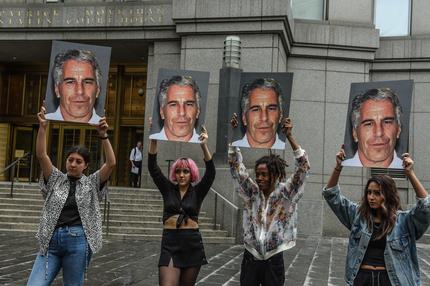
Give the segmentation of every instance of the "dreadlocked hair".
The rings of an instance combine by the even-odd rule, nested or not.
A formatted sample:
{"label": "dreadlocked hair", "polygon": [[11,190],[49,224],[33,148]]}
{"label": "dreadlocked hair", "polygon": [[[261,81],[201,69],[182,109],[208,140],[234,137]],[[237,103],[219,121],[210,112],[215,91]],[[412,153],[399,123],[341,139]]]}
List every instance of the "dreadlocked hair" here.
{"label": "dreadlocked hair", "polygon": [[381,216],[381,220],[380,231],[376,235],[376,239],[380,239],[387,235],[393,229],[396,222],[397,212],[398,210],[402,210],[400,202],[400,198],[394,180],[390,176],[386,175],[378,175],[370,178],[367,183],[364,191],[358,211],[365,219],[367,223],[369,229],[374,228],[372,224],[373,220],[372,218],[373,214],[367,199],[367,190],[371,182],[373,182],[379,185],[381,194],[384,199],[380,210]]}
{"label": "dreadlocked hair", "polygon": [[259,165],[264,164],[267,166],[269,173],[274,178],[278,178],[280,182],[281,181],[285,181],[286,179],[286,167],[289,167],[288,166],[287,162],[278,155],[274,154],[269,154],[271,155],[261,157],[261,158],[256,161],[255,166],[255,171]]}

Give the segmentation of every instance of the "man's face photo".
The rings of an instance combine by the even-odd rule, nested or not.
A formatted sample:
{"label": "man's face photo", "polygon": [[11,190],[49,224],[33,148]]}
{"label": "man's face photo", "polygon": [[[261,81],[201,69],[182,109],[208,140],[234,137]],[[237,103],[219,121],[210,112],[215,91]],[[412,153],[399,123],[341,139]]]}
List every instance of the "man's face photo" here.
{"label": "man's face photo", "polygon": [[247,111],[242,116],[242,120],[246,130],[248,141],[251,147],[265,147],[270,148],[273,144],[276,138],[276,132],[281,119],[281,113],[278,100],[278,96],[272,88],[255,88],[250,91],[248,99],[249,99],[249,106]]}
{"label": "man's face photo", "polygon": [[279,127],[284,117],[288,117],[293,75],[292,73],[247,73],[241,72],[240,84],[237,88],[238,96],[238,105],[233,107],[234,112],[231,117],[231,125],[233,129],[232,146],[251,148],[266,148],[282,150],[285,149],[285,135]]}
{"label": "man's face photo", "polygon": [[358,144],[358,152],[360,160],[364,166],[375,166],[388,167],[392,161],[396,144],[397,138],[399,138],[401,128],[398,123],[394,107],[390,100],[374,100],[370,99],[363,102],[360,112],[360,121],[357,127],[353,129],[353,135],[354,139]]}
{"label": "man's face photo", "polygon": [[205,115],[209,81],[209,73],[200,71],[159,69],[157,84],[158,88],[153,108],[152,119],[149,135],[149,139],[194,143],[200,143],[198,131],[200,131],[197,127],[204,124]]}
{"label": "man's face photo", "polygon": [[192,87],[188,85],[180,86],[182,85],[173,84],[168,88],[165,103],[160,109],[160,115],[164,122],[164,127],[166,136],[169,140],[182,141],[189,141],[193,134],[195,123],[198,118],[200,111],[197,102],[196,95]]}
{"label": "man's face photo", "polygon": [[45,107],[47,112],[44,117],[49,120],[82,123],[97,124],[104,115],[104,105],[105,103],[111,51],[110,47],[92,45],[59,41],[53,41],[51,52],[50,66],[45,99]]}
{"label": "man's face photo", "polygon": [[402,153],[408,152],[408,131],[413,85],[413,81],[409,80],[394,81],[352,83],[350,93],[348,112],[345,131],[344,143],[346,158],[341,164],[345,166],[375,168],[384,168],[403,169]]}
{"label": "man's face photo", "polygon": [[95,72],[92,65],[86,61],[79,61],[71,59],[64,62],[62,69],[62,76],[59,83],[55,87],[55,93],[60,99],[60,110],[65,121],[87,122],[90,120],[95,102],[100,92],[100,88],[97,83]]}

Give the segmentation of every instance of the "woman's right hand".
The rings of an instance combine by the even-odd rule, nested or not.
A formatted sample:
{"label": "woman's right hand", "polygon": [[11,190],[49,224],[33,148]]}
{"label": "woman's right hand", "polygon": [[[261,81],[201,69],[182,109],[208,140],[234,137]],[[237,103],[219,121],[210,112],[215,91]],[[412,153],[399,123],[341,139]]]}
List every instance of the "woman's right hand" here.
{"label": "woman's right hand", "polygon": [[238,116],[237,113],[233,113],[230,123],[233,129],[237,128],[239,124],[238,120]]}
{"label": "woman's right hand", "polygon": [[46,112],[44,105],[42,106],[41,107],[40,112],[37,113],[37,119],[38,117],[40,127],[44,128],[42,129],[46,129],[46,128],[48,124],[48,121],[45,116]]}
{"label": "woman's right hand", "polygon": [[336,168],[342,168],[342,161],[344,161],[346,157],[344,148],[344,144],[342,144],[340,150],[337,152],[336,157]]}
{"label": "woman's right hand", "polygon": [[199,138],[200,144],[207,144],[208,140],[208,133],[206,128],[202,124],[201,129],[201,134],[200,132]]}

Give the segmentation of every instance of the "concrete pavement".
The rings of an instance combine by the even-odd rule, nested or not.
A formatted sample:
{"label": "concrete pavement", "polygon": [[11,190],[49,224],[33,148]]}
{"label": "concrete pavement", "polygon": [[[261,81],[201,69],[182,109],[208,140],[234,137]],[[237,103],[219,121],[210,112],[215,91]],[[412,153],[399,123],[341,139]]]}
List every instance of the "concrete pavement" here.
{"label": "concrete pavement", "polygon": [[[146,285],[151,286],[158,285],[158,271],[157,267],[160,245],[160,241],[148,241],[105,239],[103,248],[101,252],[93,256],[85,285]],[[344,285],[343,279],[347,240],[342,238],[330,238],[309,237],[299,239],[296,246],[284,253],[286,277],[285,285]],[[0,234],[0,285],[25,285],[37,252],[37,242],[33,236],[24,235]],[[214,244],[206,244],[205,248],[209,264],[202,267],[198,279],[197,285],[202,286],[221,285],[238,286],[243,249],[242,245]],[[423,286],[430,286],[430,245],[418,244],[418,250]],[[60,275],[52,285],[62,285]]]}

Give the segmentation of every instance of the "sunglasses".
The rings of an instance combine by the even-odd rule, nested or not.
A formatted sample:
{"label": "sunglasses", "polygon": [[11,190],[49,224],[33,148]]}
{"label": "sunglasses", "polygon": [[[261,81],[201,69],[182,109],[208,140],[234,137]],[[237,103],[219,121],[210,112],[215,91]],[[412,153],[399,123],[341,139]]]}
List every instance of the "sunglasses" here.
{"label": "sunglasses", "polygon": [[175,174],[181,174],[179,173],[188,174],[190,173],[190,170],[188,169],[181,169],[179,168],[175,170]]}

